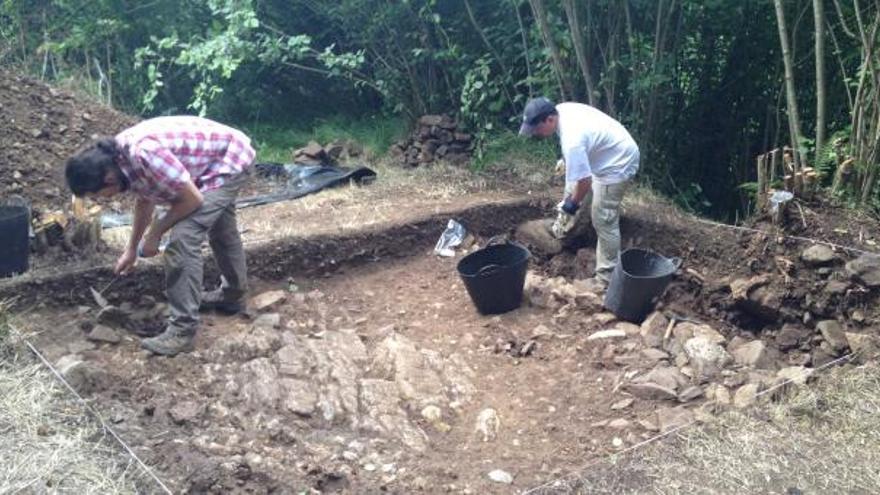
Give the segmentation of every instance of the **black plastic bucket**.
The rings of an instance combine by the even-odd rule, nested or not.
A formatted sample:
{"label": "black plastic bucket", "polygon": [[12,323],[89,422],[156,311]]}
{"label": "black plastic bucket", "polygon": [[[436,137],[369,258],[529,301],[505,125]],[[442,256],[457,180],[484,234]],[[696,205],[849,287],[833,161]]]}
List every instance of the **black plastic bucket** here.
{"label": "black plastic bucket", "polygon": [[607,290],[603,305],[621,319],[639,324],[651,310],[654,304],[654,299],[662,294],[673,274],[677,271],[681,264],[681,258],[667,258],[648,250],[633,248],[620,252],[618,263],[613,272]]}
{"label": "black plastic bucket", "polygon": [[524,285],[530,253],[527,249],[516,243],[491,245],[466,256],[458,263],[457,268],[469,295],[480,314],[501,314],[517,308],[521,305]]}
{"label": "black plastic bucket", "polygon": [[0,205],[0,244],[0,277],[6,277],[27,272],[29,265],[29,209],[25,206],[16,206]]}

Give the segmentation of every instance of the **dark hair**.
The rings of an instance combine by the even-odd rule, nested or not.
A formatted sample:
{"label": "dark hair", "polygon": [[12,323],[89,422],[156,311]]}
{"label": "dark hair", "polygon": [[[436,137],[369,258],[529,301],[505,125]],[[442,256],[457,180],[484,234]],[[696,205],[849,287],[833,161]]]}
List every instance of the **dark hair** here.
{"label": "dark hair", "polygon": [[542,113],[538,115],[529,121],[529,125],[537,125],[544,122],[549,116],[554,115],[558,115],[558,111],[554,108],[550,110]]}
{"label": "dark hair", "polygon": [[66,162],[65,174],[68,185],[74,195],[80,197],[88,193],[96,193],[105,187],[105,177],[109,171],[115,171],[121,174],[115,161],[119,150],[115,140],[111,137],[104,137],[96,140],[91,144],[79,151]]}

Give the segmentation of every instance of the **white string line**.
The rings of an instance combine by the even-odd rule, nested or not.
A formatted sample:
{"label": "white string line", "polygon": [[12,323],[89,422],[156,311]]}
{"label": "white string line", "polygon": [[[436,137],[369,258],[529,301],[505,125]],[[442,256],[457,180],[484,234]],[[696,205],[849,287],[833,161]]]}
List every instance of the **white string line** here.
{"label": "white string line", "polygon": [[66,380],[30,342],[25,338],[23,338],[24,342],[30,349],[53,374],[78,400],[85,408],[89,412],[98,420],[104,430],[110,433],[113,438],[120,444],[133,460],[137,462],[140,466],[163,490],[168,495],[174,494],[150,468],[146,465],[126,442],[110,427],[97,410],[90,405]]}
{"label": "white string line", "polygon": [[[553,488],[559,484],[578,476],[589,468],[599,463],[607,460],[611,458],[625,455],[666,437],[676,433],[699,422],[696,418],[666,432],[658,434],[617,452],[601,457],[595,458],[571,474],[557,478],[522,492],[522,495],[531,495],[545,489]],[[755,394],[756,398],[763,396],[789,384],[806,378],[824,369],[839,363],[853,358],[854,353],[850,353],[815,368],[805,370],[805,372],[799,376],[790,378],[780,383],[760,392]]]}
{"label": "white string line", "polygon": [[823,245],[861,254],[876,255],[880,255],[880,253],[874,252],[826,241],[799,236],[783,234],[777,234],[763,230],[748,227],[732,225],[699,218],[695,218],[697,222],[707,225],[754,233],[758,233],[766,235],[774,235],[778,237]]}

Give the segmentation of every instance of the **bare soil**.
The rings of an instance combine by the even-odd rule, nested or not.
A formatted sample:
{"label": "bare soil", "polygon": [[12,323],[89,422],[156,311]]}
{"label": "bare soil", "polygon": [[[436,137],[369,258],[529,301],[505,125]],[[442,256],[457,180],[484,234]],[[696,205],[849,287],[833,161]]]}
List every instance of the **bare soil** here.
{"label": "bare soil", "polygon": [[55,88],[37,80],[0,70],[0,180],[0,196],[7,198],[12,195],[19,195],[28,200],[37,211],[53,210],[65,208],[69,194],[63,176],[63,165],[69,156],[96,135],[114,135],[122,129],[135,123],[137,119],[64,90]]}
{"label": "bare soil", "polygon": [[[108,280],[101,272],[18,286],[22,302],[37,291],[57,298],[51,306],[45,299],[22,318],[50,358],[82,361],[78,385],[175,488],[191,492],[392,492],[506,493],[533,487],[656,434],[659,411],[679,407],[693,414],[715,410],[711,401],[701,396],[683,402],[642,398],[629,392],[628,382],[655,369],[656,359],[646,359],[638,327],[621,322],[597,307],[547,307],[535,303],[499,317],[477,315],[455,271],[455,259],[436,259],[429,251],[450,212],[406,220],[340,236],[323,235],[270,243],[251,252],[254,295],[275,291],[283,298],[255,320],[207,315],[194,353],[169,359],[147,357],[133,335],[123,335],[120,344],[97,344],[84,338],[96,315],[82,287]],[[625,243],[684,258],[684,265],[657,306],[663,313],[709,325],[730,341],[760,339],[775,350],[783,324],[804,326],[812,337],[778,356],[779,365],[810,364],[827,343],[804,317],[839,320],[850,331],[877,334],[877,293],[849,280],[842,265],[855,254],[840,251],[826,273],[799,259],[806,245],[784,239],[784,231],[765,234],[706,227],[649,197],[637,196],[628,205],[622,227]],[[455,213],[483,240],[551,210],[547,201],[478,206]],[[732,295],[731,282],[763,275],[778,304],[774,318],[759,318]],[[535,276],[583,277],[589,273],[590,247],[544,259],[536,256],[531,269]],[[147,270],[145,277],[115,285],[109,299],[139,311],[155,304],[142,294],[157,294],[161,282],[157,270]],[[737,367],[722,382],[745,383],[754,372]],[[590,339],[598,330],[624,330],[624,340]],[[512,486],[490,480],[488,473],[500,469],[513,476]],[[828,280],[846,284],[844,292],[827,293]],[[817,214],[813,221],[826,227],[840,222]],[[710,384],[695,379],[692,384],[702,389]]]}

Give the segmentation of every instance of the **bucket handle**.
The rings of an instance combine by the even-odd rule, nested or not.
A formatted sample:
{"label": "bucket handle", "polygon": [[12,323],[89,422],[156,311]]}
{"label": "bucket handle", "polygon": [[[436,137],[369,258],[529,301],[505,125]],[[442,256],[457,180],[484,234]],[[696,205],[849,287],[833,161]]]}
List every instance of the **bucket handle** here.
{"label": "bucket handle", "polygon": [[502,265],[495,264],[491,264],[481,268],[481,269],[477,271],[476,275],[480,277],[485,277],[490,276],[498,272]]}
{"label": "bucket handle", "polygon": [[493,245],[508,244],[512,242],[503,235],[504,234],[500,234],[491,237],[486,241],[485,248]]}

